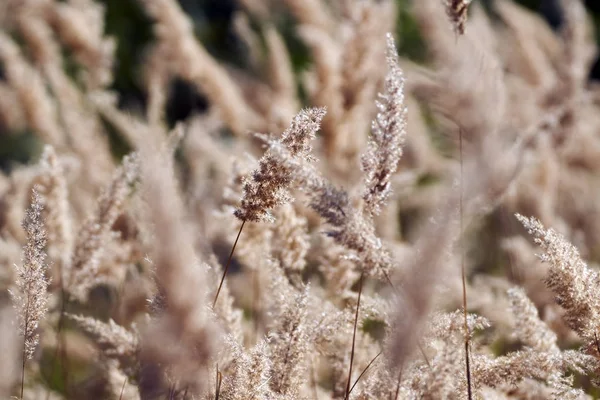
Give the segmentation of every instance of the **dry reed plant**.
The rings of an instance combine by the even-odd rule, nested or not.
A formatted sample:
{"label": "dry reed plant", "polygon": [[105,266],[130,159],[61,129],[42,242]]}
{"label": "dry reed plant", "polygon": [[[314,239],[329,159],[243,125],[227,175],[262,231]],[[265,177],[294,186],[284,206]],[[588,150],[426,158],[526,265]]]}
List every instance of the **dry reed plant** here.
{"label": "dry reed plant", "polygon": [[[22,399],[203,399],[207,400],[370,399],[589,399],[598,397],[600,381],[599,216],[600,91],[586,76],[598,49],[590,36],[594,28],[581,0],[561,1],[563,21],[557,30],[511,0],[493,0],[486,9],[477,1],[419,0],[408,6],[392,0],[237,0],[231,33],[248,59],[236,67],[220,59],[197,36],[195,21],[176,0],[140,0],[137,5],[153,29],[137,71],[146,102],[136,110],[114,91],[120,42],[106,33],[105,16],[110,3],[93,0],[7,0],[0,3],[0,139],[32,135],[40,154],[26,163],[10,165],[0,172],[0,397]],[[206,99],[207,107],[174,123],[167,117],[175,81]],[[408,59],[395,45],[407,38],[393,34],[399,14],[415,23],[427,54],[424,60]]]}

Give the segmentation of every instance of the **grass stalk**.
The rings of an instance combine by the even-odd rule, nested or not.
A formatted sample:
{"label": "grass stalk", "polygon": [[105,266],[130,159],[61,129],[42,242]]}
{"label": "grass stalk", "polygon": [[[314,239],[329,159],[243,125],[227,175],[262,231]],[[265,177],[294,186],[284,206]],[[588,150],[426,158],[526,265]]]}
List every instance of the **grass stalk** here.
{"label": "grass stalk", "polygon": [[119,400],[123,400],[122,399],[124,392],[125,387],[128,380],[127,376],[124,380],[120,394],[119,399]]}
{"label": "grass stalk", "polygon": [[222,374],[219,370],[217,365],[216,376],[216,385],[215,396],[215,400],[219,400],[220,395],[220,391],[222,382]]}
{"label": "grass stalk", "polygon": [[361,297],[362,293],[364,276],[364,271],[362,271],[360,276],[357,306],[356,310],[354,323],[352,344],[350,361],[348,377],[345,394],[345,400],[348,400],[350,392],[350,388],[352,373],[355,350],[356,334],[357,330],[358,318],[360,306]]}
{"label": "grass stalk", "polygon": [[24,392],[24,385],[25,369],[27,357],[26,350],[27,337],[26,336],[28,331],[29,323],[30,299],[30,294],[31,292],[30,287],[30,283],[27,286],[27,302],[25,311],[24,328],[23,342],[22,359],[23,357],[22,364],[22,371],[20,392],[20,396],[21,400],[23,400]]}
{"label": "grass stalk", "polygon": [[382,351],[380,351],[369,363],[363,370],[360,375],[359,375],[350,389],[349,393],[349,395],[362,377],[367,371],[371,366],[378,358],[382,353]]}
{"label": "grass stalk", "polygon": [[398,400],[400,389],[402,377],[402,369],[400,369],[397,380],[396,389],[394,397],[394,400]]}
{"label": "grass stalk", "polygon": [[235,240],[233,245],[224,270],[220,283],[213,302],[212,307],[214,309],[224,282],[226,276],[230,267],[231,261],[237,244],[240,236],[244,227],[246,220],[243,220]]}
{"label": "grass stalk", "polygon": [[[27,356],[26,355],[26,341],[24,337],[23,345],[22,358],[23,356],[22,365],[21,383],[20,392],[20,396],[21,400],[23,399],[24,391],[24,384],[25,368]],[[25,327],[25,332],[27,332],[27,320],[26,318]],[[27,315],[26,313],[26,317],[27,319]]]}
{"label": "grass stalk", "polygon": [[258,319],[261,314],[260,311],[260,280],[258,268],[254,268],[252,272],[253,286],[252,309],[253,318],[252,319],[253,323],[254,343],[258,343],[259,329],[259,321]]}
{"label": "grass stalk", "polygon": [[468,324],[468,309],[466,283],[466,276],[465,253],[463,235],[464,237],[464,225],[463,184],[463,174],[464,170],[463,155],[463,146],[462,129],[459,129],[459,149],[460,171],[460,182],[459,205],[460,233],[460,241],[459,245],[460,249],[461,268],[462,288],[463,313],[464,319],[464,330],[465,336],[464,340],[465,350],[465,368],[467,383],[467,390],[468,400],[472,400],[473,398],[469,355],[470,335]]}
{"label": "grass stalk", "polygon": [[[61,294],[60,301],[60,312],[57,327],[57,338],[56,344],[50,377],[54,376],[54,370],[56,367],[59,354],[61,358],[61,365],[63,376],[63,381],[66,393],[68,393],[68,384],[67,380],[68,378],[66,370],[67,369],[66,362],[66,345],[64,336],[62,332],[65,320],[67,296],[67,292],[65,288],[65,278],[63,270],[63,264],[59,262],[59,269],[58,274],[60,278],[60,290]],[[49,387],[46,394],[46,400],[50,400],[51,391]]]}

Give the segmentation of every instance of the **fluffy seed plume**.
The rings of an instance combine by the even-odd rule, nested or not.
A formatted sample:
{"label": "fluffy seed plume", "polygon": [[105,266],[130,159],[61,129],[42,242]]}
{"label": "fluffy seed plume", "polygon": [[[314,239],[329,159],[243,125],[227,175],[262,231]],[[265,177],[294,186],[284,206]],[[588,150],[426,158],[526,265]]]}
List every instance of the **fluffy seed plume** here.
{"label": "fluffy seed plume", "polygon": [[362,169],[365,174],[365,190],[363,196],[365,203],[365,211],[370,214],[378,214],[382,206],[391,193],[391,186],[390,182],[392,175],[396,172],[399,161],[402,155],[402,148],[406,135],[406,127],[407,109],[404,103],[404,79],[402,71],[399,66],[397,52],[392,35],[387,33],[387,60],[389,69],[385,81],[385,92],[379,95],[379,99],[376,103],[379,112],[372,123],[372,133],[366,153],[362,156]]}
{"label": "fluffy seed plume", "polygon": [[170,377],[177,377],[177,387],[188,389],[188,398],[195,398],[207,388],[207,366],[218,349],[216,338],[221,337],[217,326],[205,305],[208,291],[206,269],[201,267],[192,239],[196,234],[192,226],[185,223],[186,210],[180,194],[173,163],[168,151],[161,150],[162,141],[156,130],[149,133],[140,144],[140,160],[141,191],[148,208],[151,223],[158,228],[154,237],[152,259],[155,265],[155,280],[159,286],[164,309],[142,332],[140,343],[140,370],[139,385],[141,398],[162,398],[174,388]]}
{"label": "fluffy seed plume", "polygon": [[283,133],[280,140],[266,139],[269,147],[259,162],[259,168],[253,171],[251,179],[244,179],[243,196],[240,207],[233,213],[242,222],[228,259],[218,288],[213,303],[213,309],[216,304],[225,278],[227,274],[239,238],[246,222],[274,221],[269,211],[276,206],[291,202],[291,196],[288,191],[293,180],[293,168],[281,161],[277,155],[282,152],[289,158],[296,161],[312,161],[310,143],[315,137],[320,127],[320,123],[326,112],[325,108],[310,108],[300,111],[294,118],[291,124]]}
{"label": "fluffy seed plume", "polygon": [[307,310],[309,290],[307,286],[302,292],[295,294],[294,300],[290,300],[281,311],[277,318],[277,324],[269,336],[271,354],[273,363],[269,385],[274,392],[289,398],[298,398],[303,377],[306,376],[306,367],[308,347],[311,342],[311,333],[307,323]]}
{"label": "fluffy seed plume", "polygon": [[445,0],[446,12],[451,22],[456,33],[460,35],[464,34],[465,30],[465,26],[467,18],[468,7],[472,0]]}
{"label": "fluffy seed plume", "polygon": [[34,188],[32,196],[32,201],[23,221],[23,227],[26,231],[27,243],[23,250],[22,265],[17,267],[16,290],[11,290],[10,294],[14,305],[17,311],[19,328],[24,337],[24,359],[31,359],[39,340],[38,326],[40,321],[47,312],[48,295],[47,290],[49,283],[47,275],[46,254],[44,250],[46,243],[46,234],[42,218],[43,199]]}
{"label": "fluffy seed plume", "polygon": [[294,175],[306,192],[310,200],[309,206],[320,215],[323,220],[332,228],[325,233],[339,244],[354,252],[352,259],[360,260],[362,270],[369,276],[375,276],[381,279],[388,279],[388,273],[391,266],[391,257],[380,239],[376,234],[372,219],[366,218],[363,212],[352,205],[351,198],[345,190],[336,188],[328,181],[310,164],[293,159],[286,152],[276,148],[272,154],[278,158],[278,162],[293,171]]}
{"label": "fluffy seed plume", "polygon": [[64,166],[52,146],[47,145],[44,149],[40,162],[42,169],[39,175],[39,189],[45,201],[44,208],[44,221],[48,237],[48,255],[52,263],[57,269],[56,274],[61,282],[65,282],[64,270],[68,270],[74,241],[71,212],[69,201],[69,193]]}
{"label": "fluffy seed plume", "polygon": [[68,290],[77,297],[84,298],[87,292],[97,281],[97,268],[104,246],[109,239],[112,226],[125,207],[125,201],[131,190],[132,186],[139,176],[139,157],[134,153],[124,158],[122,166],[116,171],[112,180],[99,199],[96,211],[86,222],[80,232],[73,253],[72,261],[70,265],[70,271],[65,271],[65,275],[69,278],[68,285]]}
{"label": "fluffy seed plume", "polygon": [[511,308],[516,320],[515,333],[520,340],[528,346],[541,352],[548,352],[557,353],[560,351],[557,345],[557,335],[539,318],[538,311],[523,289],[515,287],[508,290],[508,292]]}
{"label": "fluffy seed plume", "polygon": [[76,322],[84,330],[97,338],[97,342],[105,347],[104,353],[109,357],[119,360],[121,358],[134,357],[138,351],[139,342],[137,332],[132,332],[121,326],[111,319],[107,323],[87,316],[69,314],[69,317]]}
{"label": "fluffy seed plume", "polygon": [[270,147],[259,162],[259,167],[252,174],[251,178],[245,180],[243,198],[240,206],[234,213],[236,217],[243,221],[252,221],[256,222],[273,220],[269,210],[278,205],[284,204],[290,201],[289,188],[292,182],[293,176],[289,167],[277,161],[273,154],[273,147],[284,147],[291,157],[302,159],[310,159],[310,153],[311,149],[310,142],[314,137],[326,112],[324,108],[311,108],[300,111],[294,118],[291,124],[284,132],[280,140],[272,140],[268,142]]}
{"label": "fluffy seed plume", "polygon": [[546,229],[536,218],[527,218],[517,213],[517,218],[535,239],[536,243],[540,246],[544,253],[539,256],[543,262],[549,263],[550,267],[545,281],[547,286],[555,293],[557,302],[567,311],[564,317],[570,328],[574,330],[591,345],[595,345],[600,327],[600,301],[597,295],[597,289],[600,284],[600,276],[597,271],[589,268],[581,258],[577,248],[570,243],[560,234],[553,229]]}

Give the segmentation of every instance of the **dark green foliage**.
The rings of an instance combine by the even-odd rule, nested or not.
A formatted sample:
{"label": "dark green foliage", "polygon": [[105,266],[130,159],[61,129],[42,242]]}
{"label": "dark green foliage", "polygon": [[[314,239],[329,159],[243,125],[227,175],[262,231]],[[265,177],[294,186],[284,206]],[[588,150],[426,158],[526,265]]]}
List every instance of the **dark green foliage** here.
{"label": "dark green foliage", "polygon": [[0,126],[0,170],[8,172],[12,169],[15,164],[26,164],[37,160],[42,150],[43,144],[38,137],[31,132],[27,131],[20,133],[8,133],[2,131],[2,126]]}

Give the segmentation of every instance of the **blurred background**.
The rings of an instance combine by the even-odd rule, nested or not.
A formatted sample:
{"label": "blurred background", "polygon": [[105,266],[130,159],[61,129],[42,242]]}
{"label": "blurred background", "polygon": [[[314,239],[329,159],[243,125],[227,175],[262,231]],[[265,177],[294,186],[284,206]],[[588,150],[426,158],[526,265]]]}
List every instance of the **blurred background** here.
{"label": "blurred background", "polygon": [[[600,0],[514,0],[527,10],[507,0],[473,0],[465,36],[467,47],[458,46],[440,0],[153,0],[0,0],[0,246],[0,287],[14,283],[11,266],[20,264],[22,246],[26,241],[21,225],[32,185],[56,169],[44,166],[52,160],[64,181],[64,197],[68,239],[77,238],[78,246],[49,246],[54,266],[71,265],[69,249],[87,248],[87,241],[80,239],[97,207],[97,193],[106,185],[119,161],[154,128],[162,134],[182,120],[182,145],[174,151],[188,221],[198,227],[197,254],[214,254],[214,263],[225,265],[239,225],[229,211],[239,203],[242,179],[255,164],[248,154],[263,154],[249,132],[281,132],[301,106],[322,105],[331,110],[321,126],[318,153],[322,171],[337,187],[359,188],[363,178],[358,167],[375,107],[373,100],[386,72],[383,54],[384,33],[393,30],[406,77],[406,100],[410,114],[405,150],[394,185],[398,189],[387,210],[376,220],[377,233],[390,247],[395,259],[408,259],[427,232],[420,230],[443,208],[460,172],[462,189],[462,127],[468,133],[465,154],[473,167],[465,182],[480,184],[485,208],[465,233],[471,310],[493,319],[499,333],[490,347],[497,356],[519,348],[511,341],[506,290],[510,284],[522,286],[557,334],[562,348],[574,348],[577,339],[562,321],[552,293],[541,284],[547,269],[534,258],[536,250],[513,214],[534,215],[566,235],[591,263],[600,263],[600,115],[600,65],[594,44],[600,43]],[[85,301],[65,301],[67,311],[129,326],[146,315],[147,301],[161,291],[155,288],[153,264],[147,255],[164,247],[154,245],[154,226],[146,220],[144,200],[132,195],[127,205],[119,199],[112,221],[98,214],[105,228],[106,255]],[[319,281],[340,309],[354,303],[359,275],[341,251],[330,245],[321,219],[301,204],[287,211],[304,221],[285,235],[307,238],[305,281]],[[248,290],[248,282],[259,282],[265,254],[276,254],[279,225],[255,224],[237,250],[228,284],[254,341],[267,326],[266,309],[255,298],[260,289]],[[57,363],[59,343],[47,342],[42,349],[40,376],[57,392],[87,399],[90,385],[105,386],[89,354],[73,357],[94,368],[71,389],[65,377],[86,368],[65,368]],[[460,275],[452,273],[439,300],[449,312],[460,306]],[[52,333],[62,312],[55,304],[47,331]],[[447,257],[444,271],[458,271],[459,257]],[[325,5],[336,15],[332,19],[312,4]],[[41,158],[45,141],[57,148]],[[124,198],[135,185],[127,180],[123,186]],[[459,132],[461,168],[457,169]],[[437,240],[429,245],[438,252],[440,246]],[[368,3],[362,13],[351,10]],[[0,305],[9,298],[0,291]],[[591,393],[587,380],[580,385]],[[570,11],[565,18],[561,3]]]}
{"label": "blurred background", "polygon": [[[146,106],[146,98],[141,79],[140,66],[152,37],[151,23],[137,0],[102,0],[106,8],[105,19],[105,29],[107,34],[115,38],[117,47],[112,90],[119,94],[119,107],[133,113],[142,112]],[[180,4],[192,20],[196,36],[213,56],[232,68],[248,69],[249,59],[248,50],[235,27],[237,12],[241,10],[243,0],[179,0]],[[8,172],[15,166],[38,158],[41,150],[41,142],[30,132],[11,132],[0,122],[0,168]],[[170,127],[194,113],[204,111],[207,106],[206,99],[190,84],[176,78],[170,83],[169,98],[167,102],[166,117]],[[396,29],[399,51],[403,56],[416,62],[423,62],[427,50],[410,12],[411,0],[397,0],[399,11]],[[291,54],[295,72],[300,73],[310,62],[310,52],[297,37],[294,27],[295,21],[285,6],[270,15],[277,19],[272,21],[281,33]],[[540,14],[556,30],[560,29],[562,21],[562,11],[558,0],[518,0],[517,2]],[[600,0],[586,0],[585,4],[594,21],[597,42],[600,39]],[[129,149],[116,134],[111,137],[112,149],[116,156],[121,156]],[[589,72],[589,79],[600,80],[600,63],[597,58]],[[261,21],[255,20],[249,24],[258,30]],[[479,0],[488,8],[492,0]],[[0,62],[0,79],[4,78]],[[73,68],[69,75],[74,75],[77,71]]]}

